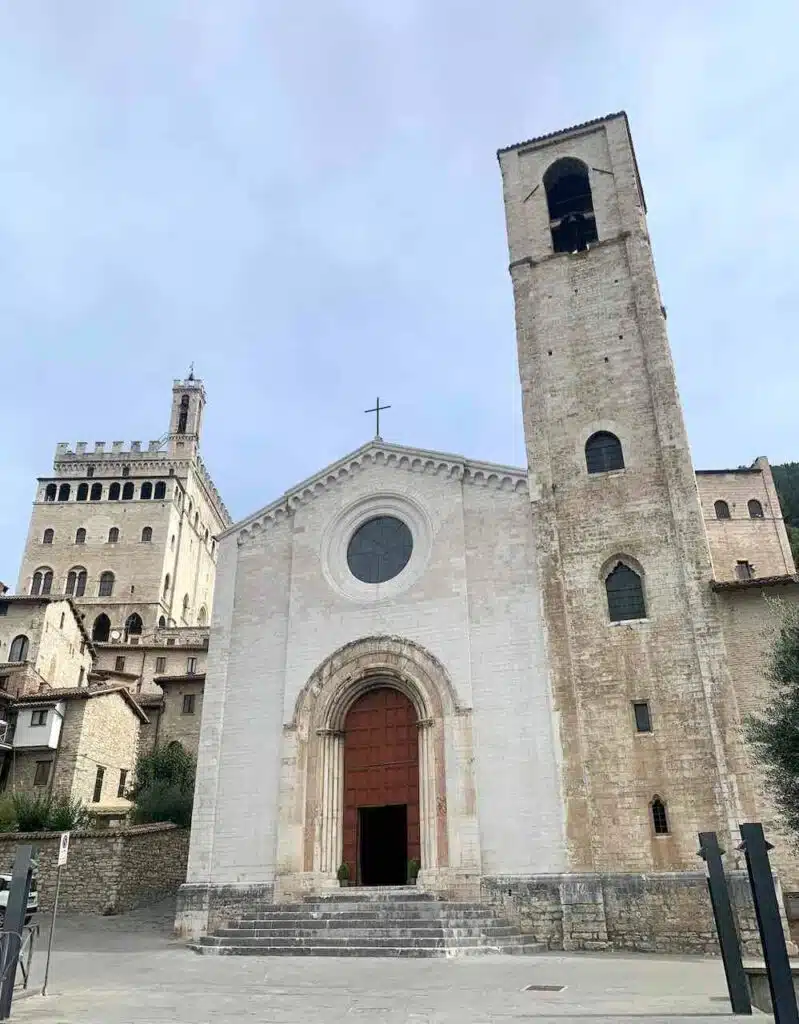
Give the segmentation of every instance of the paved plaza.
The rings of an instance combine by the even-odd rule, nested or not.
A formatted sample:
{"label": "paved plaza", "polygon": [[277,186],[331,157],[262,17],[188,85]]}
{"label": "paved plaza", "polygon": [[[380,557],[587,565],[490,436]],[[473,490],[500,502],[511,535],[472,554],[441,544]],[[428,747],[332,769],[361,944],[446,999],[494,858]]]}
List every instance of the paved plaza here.
{"label": "paved plaza", "polygon": [[[527,957],[402,960],[342,958],[262,958],[197,956],[169,937],[172,907],[164,906],[115,918],[64,916],[57,928],[48,997],[33,994],[15,998],[12,1020],[34,1024],[216,1024],[253,1021],[292,1024],[359,1022],[365,1024],[509,1024],[522,1021],[587,1022],[598,1024],[629,1020],[699,1024],[731,1020],[721,964],[715,960],[642,956],[545,954]],[[41,988],[46,932],[44,918],[31,986]],[[566,986],[561,992],[524,990],[530,985]],[[755,1012],[755,1019],[767,1022],[772,1018]]]}

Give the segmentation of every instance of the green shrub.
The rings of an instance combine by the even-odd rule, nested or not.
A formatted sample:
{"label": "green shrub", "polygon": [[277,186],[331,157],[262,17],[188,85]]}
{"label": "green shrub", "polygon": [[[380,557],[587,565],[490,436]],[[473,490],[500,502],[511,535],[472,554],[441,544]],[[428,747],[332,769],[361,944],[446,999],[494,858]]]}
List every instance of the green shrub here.
{"label": "green shrub", "polygon": [[136,763],[135,781],[130,793],[131,800],[137,801],[139,794],[152,788],[156,782],[175,786],[184,791],[193,792],[196,768],[195,759],[177,741],[167,745],[156,747],[151,753],[139,755]]}
{"label": "green shrub", "polygon": [[51,801],[48,795],[32,794],[25,792],[12,794],[12,803],[18,826],[20,831],[26,832],[45,831],[48,827],[51,810]]}
{"label": "green shrub", "polygon": [[139,789],[131,819],[138,824],[168,821],[180,826],[188,827],[191,823],[193,800],[193,790],[184,788],[168,781],[155,780],[145,789]]}
{"label": "green shrub", "polygon": [[61,797],[51,802],[49,818],[46,827],[51,830],[60,832],[80,829],[87,825],[89,818],[89,810],[81,800],[71,800],[67,797]]}
{"label": "green shrub", "polygon": [[12,799],[8,797],[0,798],[0,833],[16,832],[18,828],[16,813]]}

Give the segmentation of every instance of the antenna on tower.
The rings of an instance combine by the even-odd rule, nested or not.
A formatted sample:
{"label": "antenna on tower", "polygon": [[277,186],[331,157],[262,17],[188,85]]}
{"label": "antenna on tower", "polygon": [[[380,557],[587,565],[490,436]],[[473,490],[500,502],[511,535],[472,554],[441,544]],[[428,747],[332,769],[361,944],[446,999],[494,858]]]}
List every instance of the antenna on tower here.
{"label": "antenna on tower", "polygon": [[194,380],[194,363],[193,360],[190,364],[188,378],[189,382]]}

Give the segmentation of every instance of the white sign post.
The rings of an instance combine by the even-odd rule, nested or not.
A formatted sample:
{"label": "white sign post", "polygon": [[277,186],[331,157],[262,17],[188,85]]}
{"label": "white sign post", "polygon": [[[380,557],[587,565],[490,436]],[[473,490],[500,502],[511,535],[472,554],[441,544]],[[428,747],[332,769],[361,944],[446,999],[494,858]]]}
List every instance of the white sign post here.
{"label": "white sign post", "polygon": [[70,837],[70,831],[60,833],[60,838],[57,865],[56,883],[47,954],[44,978],[42,990],[42,995],[46,995],[55,923],[59,897],[62,868],[67,863]]}

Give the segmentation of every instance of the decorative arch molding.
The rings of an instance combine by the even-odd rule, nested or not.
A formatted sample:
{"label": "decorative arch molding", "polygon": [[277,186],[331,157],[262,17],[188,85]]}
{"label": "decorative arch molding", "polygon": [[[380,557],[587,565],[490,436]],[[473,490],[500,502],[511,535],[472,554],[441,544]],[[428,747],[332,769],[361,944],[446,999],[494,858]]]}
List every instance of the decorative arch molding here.
{"label": "decorative arch molding", "polygon": [[[281,779],[278,889],[286,897],[299,891],[336,885],[335,876],[343,852],[344,762],[344,730],[349,709],[365,692],[384,687],[394,688],[409,698],[416,714],[419,739],[419,777],[422,884],[427,879],[432,888],[449,870],[447,776],[457,779],[455,792],[474,792],[473,761],[471,750],[471,709],[459,703],[450,676],[440,661],[420,644],[401,637],[385,635],[362,638],[341,647],[320,663],[296,698],[291,720],[284,725],[285,755]],[[448,766],[445,761],[446,733],[451,729],[458,731],[456,763]]]}

